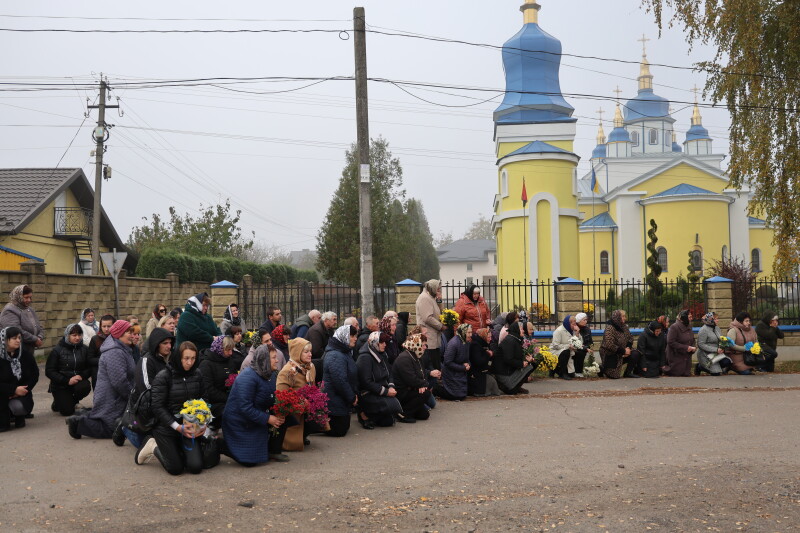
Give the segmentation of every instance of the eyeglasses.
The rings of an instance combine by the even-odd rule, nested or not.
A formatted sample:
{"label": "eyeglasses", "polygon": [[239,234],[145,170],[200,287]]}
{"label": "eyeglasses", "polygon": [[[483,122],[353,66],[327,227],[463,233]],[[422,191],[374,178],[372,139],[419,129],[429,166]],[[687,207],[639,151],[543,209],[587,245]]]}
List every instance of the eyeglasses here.
{"label": "eyeglasses", "polygon": [[165,314],[166,313],[166,309],[162,308],[163,309],[159,309],[159,313],[161,314]]}

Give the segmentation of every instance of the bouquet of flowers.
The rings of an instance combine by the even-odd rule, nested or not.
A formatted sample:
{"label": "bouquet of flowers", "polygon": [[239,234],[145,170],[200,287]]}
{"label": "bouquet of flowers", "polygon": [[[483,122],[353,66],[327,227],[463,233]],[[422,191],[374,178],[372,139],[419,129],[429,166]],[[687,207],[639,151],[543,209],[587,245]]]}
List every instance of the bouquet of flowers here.
{"label": "bouquet of flowers", "polygon": [[733,344],[731,340],[728,337],[724,336],[720,336],[719,341],[719,348],[721,349],[725,349],[731,347]]}
{"label": "bouquet of flowers", "polygon": [[254,336],[255,337],[257,337],[257,332],[253,330],[247,330],[243,332],[242,337],[242,343],[248,346],[252,344]]}
{"label": "bouquet of flowers", "polygon": [[558,360],[550,351],[548,345],[542,345],[534,357],[534,362],[537,368],[549,371],[553,371],[557,368]]}
{"label": "bouquet of flowers", "polygon": [[576,349],[577,350],[579,350],[583,349],[583,339],[579,336],[576,335],[571,337],[569,342],[570,346]]}
{"label": "bouquet of flowers", "polygon": [[309,384],[299,389],[297,392],[306,402],[306,419],[319,425],[324,428],[329,422],[328,395],[314,385]]}
{"label": "bouquet of flowers", "polygon": [[758,342],[752,343],[754,342],[749,342],[745,344],[744,348],[748,351],[754,355],[758,355],[761,353],[762,349],[759,343]]}
{"label": "bouquet of flowers", "polygon": [[439,318],[446,328],[451,328],[455,326],[459,325],[460,322],[458,313],[451,309],[444,309]]}
{"label": "bouquet of flowers", "polygon": [[183,418],[183,425],[194,430],[197,434],[197,430],[208,425],[214,418],[207,403],[201,399],[185,401],[182,409],[177,416]]}
{"label": "bouquet of flowers", "polygon": [[235,381],[239,374],[237,373],[233,373],[228,375],[225,382],[225,388],[230,389],[233,385]]}
{"label": "bouquet of flowers", "polygon": [[584,366],[583,373],[585,377],[596,377],[599,375],[600,369],[599,363],[596,360],[594,354],[590,352],[587,355],[584,362]]}
{"label": "bouquet of flowers", "polygon": [[[271,410],[275,416],[284,418],[295,415],[302,415],[305,411],[305,400],[295,390],[287,390],[281,391],[279,390],[275,392],[275,402]],[[277,435],[279,430],[272,426],[270,430],[273,435]]]}
{"label": "bouquet of flowers", "polygon": [[531,356],[535,356],[538,351],[535,340],[527,338],[523,338],[523,351],[526,356],[530,355]]}

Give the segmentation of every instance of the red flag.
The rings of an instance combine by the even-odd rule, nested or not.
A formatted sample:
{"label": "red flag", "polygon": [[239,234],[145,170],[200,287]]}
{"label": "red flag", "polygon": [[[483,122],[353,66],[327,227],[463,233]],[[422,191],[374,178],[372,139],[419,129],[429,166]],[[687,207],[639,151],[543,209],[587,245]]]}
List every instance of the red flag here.
{"label": "red flag", "polygon": [[528,201],[528,199],[525,182],[525,177],[523,177],[523,181],[521,198],[523,206],[523,208],[525,207]]}

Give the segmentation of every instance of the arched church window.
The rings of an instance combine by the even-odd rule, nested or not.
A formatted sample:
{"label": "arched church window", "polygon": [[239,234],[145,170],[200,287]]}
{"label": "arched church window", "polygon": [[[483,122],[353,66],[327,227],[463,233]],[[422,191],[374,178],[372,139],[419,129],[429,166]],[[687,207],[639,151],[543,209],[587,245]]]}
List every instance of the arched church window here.
{"label": "arched church window", "polygon": [[667,251],[664,247],[660,247],[657,249],[658,259],[658,263],[661,267],[663,272],[668,272],[668,255]]}
{"label": "arched church window", "polygon": [[509,195],[508,190],[508,176],[506,171],[503,171],[501,175],[501,194],[503,197],[507,197]]}
{"label": "arched church window", "polygon": [[639,144],[639,133],[638,131],[635,131],[631,132],[631,139],[633,146],[638,146]]}
{"label": "arched church window", "polygon": [[724,262],[728,261],[728,249],[727,245],[723,245],[722,250],[722,261]]}
{"label": "arched church window", "polygon": [[658,144],[658,130],[652,127],[649,131],[649,144],[653,145]]}
{"label": "arched church window", "polygon": [[692,269],[696,272],[702,273],[703,268],[702,253],[700,250],[694,250],[691,254],[691,259]]}
{"label": "arched church window", "polygon": [[600,254],[600,266],[601,274],[610,274],[609,263],[609,255],[607,251],[602,251]]}
{"label": "arched church window", "polygon": [[753,249],[751,253],[751,270],[754,272],[762,272],[761,265],[761,253],[759,249]]}

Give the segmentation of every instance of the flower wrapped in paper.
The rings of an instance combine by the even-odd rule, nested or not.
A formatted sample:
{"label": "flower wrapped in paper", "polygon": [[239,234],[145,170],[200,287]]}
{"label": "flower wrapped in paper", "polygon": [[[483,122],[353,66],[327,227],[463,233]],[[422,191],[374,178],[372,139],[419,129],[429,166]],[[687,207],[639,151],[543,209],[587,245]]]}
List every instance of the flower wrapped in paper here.
{"label": "flower wrapped in paper", "polygon": [[534,361],[538,369],[553,371],[556,369],[558,362],[558,358],[551,353],[547,345],[540,345],[538,352],[534,357]]}
{"label": "flower wrapped in paper", "polygon": [[184,402],[182,409],[177,416],[183,419],[183,425],[188,427],[193,426],[195,430],[206,427],[214,418],[208,405],[203,399],[195,399]]}
{"label": "flower wrapped in paper", "polygon": [[720,336],[719,341],[719,348],[721,349],[725,349],[731,347],[733,344],[729,338],[725,336]]}

